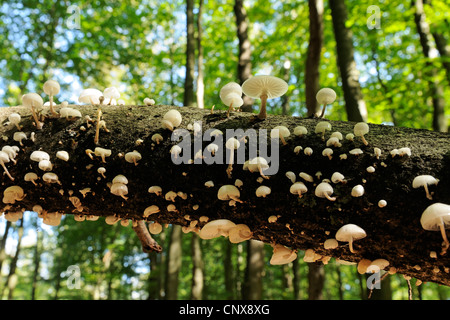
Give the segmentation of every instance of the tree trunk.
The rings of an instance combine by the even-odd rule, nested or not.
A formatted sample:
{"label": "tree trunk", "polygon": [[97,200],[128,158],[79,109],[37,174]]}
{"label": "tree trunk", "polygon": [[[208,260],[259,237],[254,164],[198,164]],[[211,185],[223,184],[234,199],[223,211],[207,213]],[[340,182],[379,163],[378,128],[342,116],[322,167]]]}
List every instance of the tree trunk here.
{"label": "tree trunk", "polygon": [[262,275],[264,267],[264,243],[259,241],[254,240],[250,240],[247,244],[247,264],[245,273],[245,277],[243,286],[242,299],[245,300],[262,300]]}
{"label": "tree trunk", "polygon": [[192,233],[191,244],[193,267],[192,279],[191,298],[193,300],[202,300],[204,281],[204,268],[201,247],[200,243],[200,239],[196,233]]}
{"label": "tree trunk", "polygon": [[[240,84],[241,84],[251,76],[252,65],[251,60],[251,44],[248,35],[248,31],[249,23],[243,0],[235,0],[234,9],[235,14],[236,18],[237,34],[239,42],[238,65],[238,77]],[[245,103],[241,106],[241,110],[245,112],[252,112],[254,100],[249,97],[244,95],[243,99]]]}
{"label": "tree trunk", "polygon": [[338,65],[340,72],[346,108],[347,117],[349,121],[357,121],[355,122],[367,121],[367,110],[363,98],[359,81],[359,72],[356,67],[356,63],[354,59],[354,52],[352,38],[352,31],[346,25],[348,15],[345,0],[330,0],[329,4],[330,4],[333,26],[336,41],[337,59]]}
{"label": "tree trunk", "polygon": [[2,270],[2,266],[4,261],[5,261],[6,255],[5,246],[6,248],[6,243],[8,236],[11,224],[11,222],[7,220],[5,224],[5,228],[3,234],[0,244],[0,270]]}
{"label": "tree trunk", "polygon": [[12,260],[11,261],[9,268],[9,272],[6,280],[6,284],[4,288],[3,287],[2,298],[4,294],[4,291],[7,287],[8,291],[8,294],[7,299],[12,301],[13,297],[13,293],[17,283],[17,277],[16,273],[17,263],[21,249],[21,245],[23,234],[23,219],[20,219],[18,225],[18,238],[17,242],[16,251]]}
{"label": "tree trunk", "polygon": [[318,264],[314,263],[308,263],[308,285],[309,283],[308,292],[308,300],[323,300],[323,290],[325,278],[324,266],[322,264]]}
{"label": "tree trunk", "polygon": [[320,107],[316,99],[317,92],[320,88],[319,81],[320,69],[319,71],[323,39],[323,15],[324,7],[323,0],[308,0],[309,8],[309,31],[310,35],[306,61],[305,80],[305,93],[307,110],[309,116],[313,116],[319,111]]}
{"label": "tree trunk", "polygon": [[447,132],[448,128],[445,112],[445,108],[444,91],[437,78],[438,71],[432,65],[431,60],[431,52],[434,46],[429,26],[427,22],[423,6],[423,0],[413,0],[413,5],[415,9],[414,18],[419,36],[424,56],[427,60],[426,64],[429,81],[428,79],[429,88],[433,106],[433,129],[442,132]]}
{"label": "tree trunk", "polygon": [[[298,250],[312,249],[318,254],[356,262],[363,258],[371,259],[384,258],[400,273],[426,281],[450,285],[450,254],[440,255],[442,239],[441,233],[423,230],[420,223],[421,213],[433,202],[450,203],[450,157],[449,134],[424,130],[369,124],[370,131],[366,136],[369,145],[365,146],[357,136],[353,141],[343,140],[341,148],[334,148],[332,159],[321,155],[326,141],[313,131],[320,120],[268,115],[265,121],[255,121],[251,113],[238,113],[227,120],[226,112],[168,106],[139,107],[135,106],[101,106],[109,132],[100,131],[99,146],[111,150],[111,156],[105,158],[105,162],[98,156],[88,157],[86,149],[94,150],[95,125],[87,128],[85,116],[96,117],[98,106],[71,106],[81,112],[82,118],[71,121],[64,118],[46,119],[42,130],[37,130],[26,107],[0,107],[0,120],[4,124],[12,111],[22,114],[22,130],[29,135],[35,131],[34,141],[30,138],[22,141],[23,147],[11,138],[17,129],[12,125],[1,125],[0,133],[8,140],[1,145],[18,145],[20,149],[15,159],[17,163],[5,163],[15,181],[11,181],[6,175],[2,175],[2,192],[9,186],[18,185],[25,191],[23,199],[5,205],[3,209],[5,213],[31,209],[37,204],[48,212],[87,214],[106,217],[113,214],[120,218],[155,221],[187,227],[194,220],[206,215],[210,221],[221,218],[248,225],[253,232],[252,237],[269,244],[276,243]],[[176,164],[171,160],[170,149],[180,141],[171,141],[172,132],[161,127],[162,115],[175,107],[184,117],[180,127],[184,129],[194,121],[201,121],[203,131],[216,128],[231,136],[227,129],[245,129],[249,135],[253,132],[261,133],[278,125],[286,125],[292,133],[295,126],[304,125],[309,133],[301,138],[291,134],[286,146],[272,142],[267,148],[273,148],[272,168],[280,167],[262,182],[271,188],[271,194],[264,198],[257,198],[254,191],[261,184],[255,181],[259,174],[242,169],[243,159],[236,158],[230,179],[227,173],[228,163],[206,164],[212,157],[205,152],[200,164]],[[366,231],[367,237],[354,243],[355,253],[350,252],[348,244],[341,241],[338,249],[328,250],[323,249],[323,242],[334,235],[341,226],[350,223],[358,225]],[[31,182],[24,181],[24,174],[33,171],[41,178],[44,172],[29,157],[34,150],[41,150],[48,153],[60,183],[50,183],[39,179],[36,186]],[[344,184],[333,184],[335,202],[315,196],[314,191],[319,180],[315,175],[319,170],[328,180],[335,171],[341,172],[348,182]],[[290,184],[284,173],[293,170],[297,175],[300,170],[314,176],[314,182],[305,182],[309,191],[300,198],[290,193]],[[244,182],[239,201],[232,206],[216,197],[220,186],[233,183],[238,178]],[[418,174],[429,174],[440,180],[438,184],[429,186],[433,201],[426,198],[424,188],[412,189],[412,181]],[[109,184],[118,173],[128,178],[127,200],[110,192]],[[344,136],[353,131],[354,122],[330,121],[333,131],[340,131]],[[135,165],[126,161],[122,155],[133,150],[139,151],[143,157]],[[390,156],[390,150],[409,146],[412,156]],[[295,145],[310,146],[314,151],[312,156],[292,152]],[[356,198],[350,196],[351,188],[358,184],[364,185],[365,195]],[[167,191],[184,192],[188,198],[176,197],[174,202],[163,199]],[[59,149],[69,151],[70,159],[64,162],[54,156]],[[143,218],[144,210],[151,205],[157,205],[161,211]],[[148,193],[148,187],[159,185],[163,191],[163,197]],[[159,132],[164,140],[157,145],[150,137]],[[240,148],[252,148],[257,145],[253,137]],[[347,153],[354,148],[361,148],[363,154],[356,156]],[[276,223],[268,223],[268,216],[280,215]],[[379,159],[374,155],[373,147],[381,148],[382,153]],[[106,167],[105,179],[96,170],[100,167]],[[207,188],[203,184],[208,180],[214,181],[215,187]],[[382,198],[389,204],[382,208],[377,205]],[[365,171],[368,166],[374,166],[376,170],[373,174]],[[429,258],[432,250],[438,253],[438,259]],[[176,211],[167,210],[168,204],[175,204]],[[79,191],[90,187],[90,192],[84,195]],[[197,227],[202,227],[206,222],[199,222]],[[190,215],[190,221],[184,219],[185,215]],[[345,153],[347,160],[339,159]],[[223,148],[224,143],[215,141]],[[205,141],[202,148],[211,142]]]}
{"label": "tree trunk", "polygon": [[183,106],[192,106],[195,100],[194,89],[195,58],[195,31],[194,12],[193,14],[194,6],[194,0],[186,0],[186,30],[187,34],[186,39],[186,69],[184,89],[184,99]]}
{"label": "tree trunk", "polygon": [[[431,30],[436,46],[437,50],[438,50],[442,60],[442,64],[446,71],[447,81],[450,86],[450,47],[447,43],[447,40],[443,34],[435,30],[434,29],[432,24],[431,29],[433,30]],[[431,1],[425,0],[423,4],[429,4],[431,7],[432,5]],[[446,21],[447,23],[447,27],[449,26],[448,21]]]}
{"label": "tree trunk", "polygon": [[[226,300],[232,300],[236,299],[236,279],[232,259],[232,244],[228,242],[224,246],[225,255],[224,256],[224,276],[226,296]],[[236,267],[236,273],[240,270]]]}
{"label": "tree trunk", "polygon": [[166,269],[165,300],[178,300],[178,278],[181,267],[182,257],[181,243],[182,235],[182,230],[180,225],[173,225],[171,232],[170,243],[168,251],[168,257],[166,263]]}
{"label": "tree trunk", "polygon": [[32,280],[32,285],[31,300],[35,300],[36,298],[36,292],[38,285],[39,270],[40,264],[40,249],[42,238],[41,238],[43,234],[39,229],[38,225],[38,221],[36,221],[36,241],[34,253],[34,270]]}
{"label": "tree trunk", "polygon": [[197,102],[197,107],[203,109],[204,107],[204,75],[203,68],[204,70],[203,61],[204,57],[203,57],[202,34],[202,26],[201,24],[203,4],[203,0],[199,0],[199,3],[197,17],[197,48],[198,52],[197,63],[197,88],[196,92]]}
{"label": "tree trunk", "polygon": [[[282,106],[282,115],[290,115],[290,110],[289,103],[290,97],[289,93],[287,93],[281,97],[282,103],[281,108]],[[286,80],[286,83],[289,83],[290,74],[291,64],[289,60],[286,60],[283,66],[283,73],[282,77],[285,82]]]}

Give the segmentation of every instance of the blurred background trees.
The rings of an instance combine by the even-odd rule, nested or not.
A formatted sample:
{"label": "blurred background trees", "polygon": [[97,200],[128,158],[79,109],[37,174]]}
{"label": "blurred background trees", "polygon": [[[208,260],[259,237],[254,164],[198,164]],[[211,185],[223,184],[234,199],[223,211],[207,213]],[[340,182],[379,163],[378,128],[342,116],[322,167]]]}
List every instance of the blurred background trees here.
{"label": "blurred background trees", "polygon": [[[450,94],[449,5],[443,0],[390,1],[310,0],[263,1],[221,0],[70,1],[54,0],[27,1],[5,0],[0,5],[0,105],[19,105],[25,92],[42,92],[42,84],[49,78],[57,80],[63,88],[56,100],[75,103],[82,88],[116,86],[127,104],[142,104],[145,97],[153,98],[159,104],[225,109],[218,98],[219,88],[230,81],[243,82],[253,74],[271,74],[284,79],[290,84],[286,96],[268,101],[268,113],[307,117],[318,111],[314,95],[320,87],[332,87],[339,97],[326,114],[330,120],[363,120],[374,123],[448,132]],[[46,227],[33,213],[26,212],[23,219],[12,223],[0,217],[0,292],[3,299],[366,299],[368,295],[364,276],[357,273],[354,265],[337,264],[333,259],[327,266],[303,262],[301,251],[298,259],[289,265],[271,266],[268,262],[273,249],[256,241],[235,245],[222,238],[205,241],[171,224],[155,237],[165,250],[160,254],[144,254],[130,226],[106,225],[103,220],[75,222],[71,216],[66,216],[59,227]],[[408,299],[408,284],[402,276],[392,274],[383,283],[382,290],[374,291],[373,298]],[[416,287],[414,278],[411,282],[414,299],[449,299],[449,288],[428,283]],[[259,101],[245,100],[244,110],[256,109]]]}

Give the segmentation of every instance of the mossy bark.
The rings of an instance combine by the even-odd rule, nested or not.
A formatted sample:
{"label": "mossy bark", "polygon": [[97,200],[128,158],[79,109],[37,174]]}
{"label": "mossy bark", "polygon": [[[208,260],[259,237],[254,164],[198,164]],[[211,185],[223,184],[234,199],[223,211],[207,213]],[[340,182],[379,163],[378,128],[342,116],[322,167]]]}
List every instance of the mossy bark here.
{"label": "mossy bark", "polygon": [[[142,220],[144,209],[151,205],[157,205],[161,211],[149,216],[146,220],[185,226],[205,215],[211,220],[223,218],[248,225],[253,233],[253,238],[269,244],[279,243],[297,250],[313,249],[318,254],[355,262],[363,258],[372,259],[384,258],[401,274],[450,286],[450,253],[440,256],[442,239],[440,233],[422,230],[420,218],[425,208],[435,202],[450,204],[450,134],[429,131],[370,124],[370,132],[366,135],[369,145],[364,145],[358,137],[351,141],[343,139],[341,148],[333,147],[334,153],[332,159],[321,155],[330,132],[325,133],[325,140],[313,132],[318,119],[269,115],[265,121],[260,121],[251,113],[233,113],[228,119],[225,111],[211,111],[191,108],[178,108],[183,117],[181,129],[196,121],[202,121],[202,130],[212,129],[270,129],[278,125],[286,125],[292,133],[295,126],[304,125],[309,133],[301,138],[291,134],[287,139],[287,145],[279,145],[279,172],[261,183],[271,188],[271,194],[264,198],[255,197],[255,189],[262,184],[257,181],[259,174],[243,170],[242,164],[234,164],[231,180],[226,173],[227,164],[173,164],[169,150],[176,142],[170,140],[172,132],[161,128],[161,118],[173,106],[100,106],[109,132],[101,131],[98,145],[94,144],[95,126],[87,127],[84,115],[96,119],[98,106],[71,106],[81,111],[83,118],[72,121],[64,119],[45,119],[43,130],[35,130],[29,109],[22,107],[0,108],[0,118],[5,125],[1,129],[3,137],[2,145],[20,145],[11,138],[18,128],[10,124],[6,125],[8,115],[14,111],[22,115],[23,130],[30,137],[30,132],[35,132],[35,141],[25,140],[16,158],[18,164],[8,163],[7,168],[16,180],[12,181],[4,174],[1,178],[1,191],[12,185],[22,186],[26,194],[24,199],[13,204],[4,205],[4,211],[30,210],[38,203],[46,211],[68,214],[79,213],[69,199],[70,194],[81,199],[82,214],[103,216],[116,215],[124,219]],[[341,242],[338,248],[330,250],[323,249],[324,240],[335,237],[336,230],[348,222],[358,225],[366,231],[368,237],[354,242],[355,253],[350,253],[348,244]],[[58,175],[61,184],[50,184],[38,179],[37,186],[23,180],[25,173],[32,171],[42,177],[44,172],[38,168],[38,163],[30,160],[30,155],[35,149],[48,152],[54,167],[52,171]],[[336,202],[314,196],[315,186],[323,179],[329,179],[336,170],[346,177],[347,183],[332,184]],[[216,197],[220,186],[234,183],[237,178],[243,181],[240,198],[243,202],[232,206]],[[293,171],[300,182],[299,172],[305,172],[315,177],[313,183],[305,182],[309,191],[300,198],[288,192],[292,183],[285,176],[286,171]],[[434,200],[427,200],[424,189],[412,189],[411,182],[419,174],[429,174],[441,180],[438,184],[429,187]],[[128,182],[128,201],[111,193],[107,184],[118,174],[126,175]],[[96,146],[111,149],[112,153],[103,164],[101,157],[88,158],[85,149],[94,150]],[[345,135],[353,131],[354,122],[330,121],[332,128],[331,132],[338,131]],[[134,150],[140,151],[142,158],[137,164],[129,163],[120,155]],[[391,157],[390,150],[408,146],[412,152],[411,156]],[[187,193],[187,200],[177,196],[174,202],[165,200],[164,194],[169,191]],[[350,196],[351,188],[358,184],[364,185],[365,194],[358,198]],[[296,145],[313,148],[311,157],[293,151]],[[55,157],[58,150],[66,150],[71,158],[66,162]],[[163,196],[148,193],[148,188],[154,185],[162,186]],[[156,144],[150,139],[155,132],[165,137],[163,142]],[[361,148],[364,153],[358,156],[347,154],[353,148]],[[383,150],[379,160],[374,154],[374,146]],[[97,172],[98,167],[106,167],[105,179]],[[203,183],[211,179],[216,186],[207,189]],[[275,223],[268,223],[268,216],[279,215]],[[379,208],[377,204],[382,199],[387,201],[387,207]],[[175,204],[177,212],[167,210],[168,204]],[[375,166],[374,174],[366,171],[368,166]],[[89,187],[91,191],[84,195],[79,191]],[[430,258],[430,251],[437,252],[437,258]],[[346,153],[349,157],[342,161],[339,156]],[[319,171],[323,174],[319,179],[314,175]],[[203,141],[203,149],[211,142]]]}

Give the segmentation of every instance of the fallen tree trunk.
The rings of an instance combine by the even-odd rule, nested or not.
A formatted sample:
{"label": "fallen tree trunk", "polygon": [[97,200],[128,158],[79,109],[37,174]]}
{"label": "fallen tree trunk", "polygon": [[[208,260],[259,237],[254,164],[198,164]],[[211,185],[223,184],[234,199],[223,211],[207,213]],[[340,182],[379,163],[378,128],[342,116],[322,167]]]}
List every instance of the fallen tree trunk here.
{"label": "fallen tree trunk", "polygon": [[[331,147],[334,152],[331,159],[321,154],[331,133],[326,131],[324,139],[313,131],[320,119],[277,116],[270,116],[264,121],[258,121],[251,113],[232,113],[228,119],[225,111],[211,111],[189,108],[176,108],[184,116],[180,128],[186,128],[195,121],[201,121],[203,132],[209,129],[254,129],[259,132],[280,125],[288,127],[291,132],[286,145],[279,144],[279,172],[259,182],[260,174],[244,170],[242,164],[234,164],[230,179],[227,173],[228,164],[173,164],[170,152],[172,146],[179,142],[171,141],[172,132],[162,128],[161,123],[164,114],[175,106],[100,106],[108,131],[101,130],[98,145],[94,144],[95,124],[87,123],[84,117],[88,115],[95,120],[99,106],[71,106],[81,111],[83,117],[72,121],[62,118],[46,119],[42,130],[36,130],[29,109],[22,107],[1,108],[3,144],[21,146],[15,163],[5,164],[15,181],[2,175],[2,193],[8,186],[19,185],[26,193],[22,200],[4,204],[4,213],[31,209],[38,204],[47,212],[101,216],[115,215],[123,219],[143,220],[187,226],[197,220],[197,228],[206,224],[198,219],[205,215],[209,220],[226,219],[247,225],[252,230],[252,238],[271,244],[280,244],[296,250],[313,249],[316,254],[353,262],[383,258],[399,273],[422,280],[450,286],[450,254],[441,254],[442,237],[440,233],[423,230],[420,223],[421,213],[431,204],[437,202],[450,204],[450,155],[449,134],[430,131],[370,124],[370,132],[365,136],[369,143],[366,147],[357,136],[352,142],[343,138],[341,147]],[[26,172],[36,172],[40,178],[44,173],[29,156],[35,149],[49,153],[59,183],[47,183],[40,179],[34,183],[23,180]],[[353,243],[355,253],[350,252],[348,244],[341,241],[336,249],[324,249],[324,240],[333,238],[340,227],[349,223],[358,225],[366,231],[366,237]],[[333,183],[335,202],[315,196],[314,189],[323,179],[329,179],[336,170],[344,175],[347,183]],[[218,189],[223,185],[234,184],[236,179],[241,179],[244,185],[240,189],[240,202],[230,203],[217,198]],[[412,180],[420,174],[429,174],[440,180],[438,184],[429,186],[433,201],[428,199],[423,188],[412,189]],[[28,135],[22,146],[13,139],[13,133],[19,131],[13,124],[7,124],[8,115],[15,111],[22,115],[22,131]],[[108,183],[119,173],[128,179],[126,199],[111,193]],[[301,197],[290,193],[291,181],[284,175],[288,171],[294,171],[297,181],[304,181],[309,190]],[[353,132],[354,122],[328,121],[332,126],[331,132],[338,131],[344,135]],[[89,157],[85,151],[98,147],[110,149],[112,154],[103,161],[97,156]],[[125,160],[124,153],[136,150],[143,156],[136,165]],[[272,192],[264,198],[255,196],[255,191],[260,184],[270,187]],[[389,151],[404,147],[411,148],[411,156],[391,156]],[[352,187],[359,184],[364,186],[365,194],[359,198],[350,196]],[[295,146],[310,147],[314,151],[311,156],[294,152]],[[294,127],[304,125],[309,132],[301,137],[292,134]],[[144,209],[155,204],[161,211],[144,218]],[[70,156],[68,161],[57,159],[55,153],[61,150],[67,151]],[[313,176],[314,182],[306,182],[297,175],[303,171]],[[148,192],[149,186],[160,186],[163,192],[160,196]],[[163,198],[168,191],[181,192],[173,201]],[[154,133],[162,134],[163,140],[158,144],[151,140]],[[357,156],[348,152],[359,147],[364,153]],[[381,148],[382,153],[378,160],[373,147]],[[387,206],[380,208],[377,203],[383,199],[387,201]],[[105,177],[96,171],[100,167],[106,168]],[[214,187],[205,187],[205,181],[214,181]],[[276,222],[268,222],[269,216],[277,216]],[[370,173],[366,170],[370,165],[376,170]],[[173,211],[166,209],[171,203],[175,206]],[[203,149],[212,141],[203,141]],[[437,253],[436,258],[430,257],[432,251]],[[347,159],[340,159],[342,154],[347,154]],[[30,133],[35,132],[33,142]]]}

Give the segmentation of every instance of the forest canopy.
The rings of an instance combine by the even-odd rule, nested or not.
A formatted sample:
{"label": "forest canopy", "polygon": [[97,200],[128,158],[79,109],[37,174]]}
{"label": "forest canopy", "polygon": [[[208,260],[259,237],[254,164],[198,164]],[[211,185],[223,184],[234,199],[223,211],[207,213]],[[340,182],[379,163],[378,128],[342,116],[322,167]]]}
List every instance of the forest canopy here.
{"label": "forest canopy", "polygon": [[[83,89],[117,87],[124,105],[146,105],[145,98],[152,98],[157,105],[227,110],[219,97],[220,88],[231,82],[241,83],[251,76],[264,74],[279,77],[289,85],[283,97],[267,100],[267,112],[272,115],[311,117],[320,110],[315,98],[319,88],[332,88],[336,93],[336,101],[327,107],[326,119],[338,121],[364,121],[373,124],[448,132],[450,115],[450,52],[449,3],[439,0],[393,1],[261,1],[257,0],[115,1],[4,0],[0,6],[0,106],[22,106],[22,95],[31,92],[43,93],[43,83],[52,78],[62,86],[54,103],[79,104],[78,98]],[[383,290],[367,290],[365,276],[357,272],[356,266],[336,263],[334,259],[326,265],[304,262],[304,252],[299,252],[296,261],[281,266],[271,265],[272,247],[254,241],[232,245],[225,237],[204,241],[192,233],[182,233],[179,226],[168,225],[154,237],[164,249],[161,253],[145,253],[132,228],[121,224],[108,225],[104,220],[78,222],[70,215],[63,216],[60,226],[47,226],[33,212],[25,212],[22,219],[12,222],[1,216],[0,287],[2,299],[90,299],[94,300],[131,299],[271,299],[276,300],[309,299],[349,300],[373,298],[388,299],[449,299],[450,288],[433,283],[416,283],[399,275],[383,278]],[[244,100],[243,111],[258,112],[260,100]],[[259,258],[253,266],[250,257]]]}

